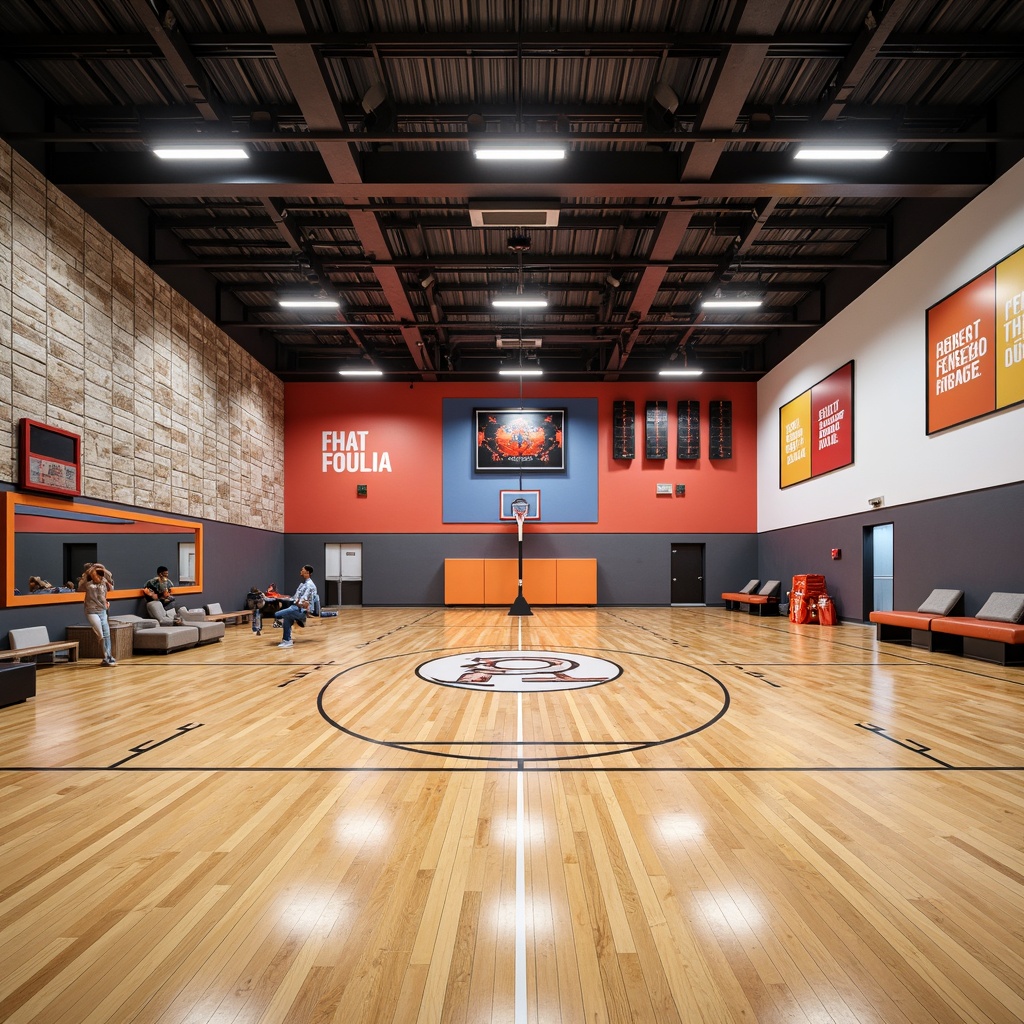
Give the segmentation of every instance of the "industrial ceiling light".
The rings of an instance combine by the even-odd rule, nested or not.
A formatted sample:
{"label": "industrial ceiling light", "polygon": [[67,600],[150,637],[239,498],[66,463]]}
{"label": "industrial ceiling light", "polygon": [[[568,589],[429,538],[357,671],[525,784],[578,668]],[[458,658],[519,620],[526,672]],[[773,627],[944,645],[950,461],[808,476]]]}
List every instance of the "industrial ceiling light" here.
{"label": "industrial ceiling light", "polygon": [[704,374],[702,369],[686,368],[667,368],[659,371],[659,376],[664,377],[698,377]]}
{"label": "industrial ceiling light", "polygon": [[340,307],[340,301],[323,295],[312,295],[306,296],[295,295],[278,297],[278,305],[283,308],[330,309],[336,309]]}
{"label": "industrial ceiling light", "polygon": [[152,147],[151,152],[160,159],[171,160],[201,161],[249,159],[249,154],[245,148],[241,146],[218,145],[176,144],[161,144]]}
{"label": "industrial ceiling light", "polygon": [[810,144],[804,144],[795,152],[794,159],[801,160],[858,161],[873,161],[882,159],[890,152],[890,148],[881,145],[873,146],[853,146]]}
{"label": "industrial ceiling light", "polygon": [[523,293],[496,295],[492,300],[492,307],[497,308],[516,308],[520,309],[537,308],[545,308],[549,305],[547,298],[538,294]]}
{"label": "industrial ceiling light", "polygon": [[383,376],[383,371],[375,367],[367,361],[352,361],[341,366],[338,371],[340,376],[352,378],[378,378]]}
{"label": "industrial ceiling light", "polygon": [[715,297],[702,300],[701,304],[703,309],[749,309],[760,308],[763,304],[763,300],[758,298],[736,297]]}
{"label": "industrial ceiling light", "polygon": [[563,160],[566,155],[565,145],[540,144],[528,145],[481,146],[474,149],[475,159],[489,161],[552,161]]}

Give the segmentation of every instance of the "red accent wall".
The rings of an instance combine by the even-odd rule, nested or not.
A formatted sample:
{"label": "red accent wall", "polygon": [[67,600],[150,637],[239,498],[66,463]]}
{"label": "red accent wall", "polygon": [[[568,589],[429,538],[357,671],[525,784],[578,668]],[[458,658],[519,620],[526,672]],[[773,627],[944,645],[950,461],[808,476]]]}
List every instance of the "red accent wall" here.
{"label": "red accent wall", "polygon": [[[535,524],[534,532],[565,533],[756,533],[756,386],[752,384],[651,384],[567,385],[530,383],[528,404],[562,398],[598,398],[599,522],[581,524]],[[495,524],[446,524],[442,522],[442,401],[446,398],[519,399],[519,383],[510,385],[359,383],[297,383],[285,385],[285,532],[290,533],[458,533],[491,532]],[[701,401],[701,458],[692,462],[675,460],[675,403],[683,398]],[[644,403],[655,400],[669,401],[670,429],[669,460],[652,462],[643,458]],[[720,399],[733,401],[733,459],[717,461],[708,460],[708,403]],[[625,462],[612,459],[612,407],[616,399],[636,402],[636,458]],[[672,496],[656,496],[656,483],[672,484]],[[325,472],[323,432],[328,432],[330,468]],[[686,497],[674,496],[677,483],[686,484]],[[366,497],[356,495],[359,483],[367,485]],[[544,485],[524,477],[523,487]],[[345,471],[334,471],[339,453]],[[379,471],[385,457],[391,471]]]}

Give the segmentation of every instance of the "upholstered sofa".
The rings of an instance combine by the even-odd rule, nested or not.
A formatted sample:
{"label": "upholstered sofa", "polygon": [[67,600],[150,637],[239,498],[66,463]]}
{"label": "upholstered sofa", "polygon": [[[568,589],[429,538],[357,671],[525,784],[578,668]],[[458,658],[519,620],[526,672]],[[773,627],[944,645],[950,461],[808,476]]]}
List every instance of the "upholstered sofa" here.
{"label": "upholstered sofa", "polygon": [[177,614],[183,625],[194,626],[199,630],[199,645],[220,641],[225,635],[225,621],[208,621],[204,609],[192,609],[182,608],[177,610]]}
{"label": "upholstered sofa", "polygon": [[199,630],[193,625],[161,625],[154,619],[131,614],[110,617],[112,622],[130,623],[134,626],[132,651],[140,653],[170,653],[177,650],[194,647],[199,644]]}

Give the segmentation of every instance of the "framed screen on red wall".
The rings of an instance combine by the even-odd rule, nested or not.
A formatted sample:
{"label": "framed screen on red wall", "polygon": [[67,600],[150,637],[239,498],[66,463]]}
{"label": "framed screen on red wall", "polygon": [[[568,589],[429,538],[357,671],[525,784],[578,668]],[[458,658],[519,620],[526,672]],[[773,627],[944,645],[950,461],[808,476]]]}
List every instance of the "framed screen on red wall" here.
{"label": "framed screen on red wall", "polygon": [[53,494],[77,496],[81,494],[81,440],[80,435],[44,424],[24,417],[19,423],[19,488]]}

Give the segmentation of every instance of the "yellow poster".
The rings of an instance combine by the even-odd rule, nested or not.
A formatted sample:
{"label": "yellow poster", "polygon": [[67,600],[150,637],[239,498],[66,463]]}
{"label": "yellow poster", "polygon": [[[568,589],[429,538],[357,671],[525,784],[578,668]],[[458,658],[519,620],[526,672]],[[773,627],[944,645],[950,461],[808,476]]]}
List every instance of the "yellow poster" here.
{"label": "yellow poster", "polygon": [[996,266],[996,311],[995,334],[996,385],[996,408],[1004,408],[1024,400],[1024,250],[1019,250]]}
{"label": "yellow poster", "polygon": [[780,487],[784,488],[792,484],[809,479],[811,471],[811,393],[810,389],[780,408]]}

